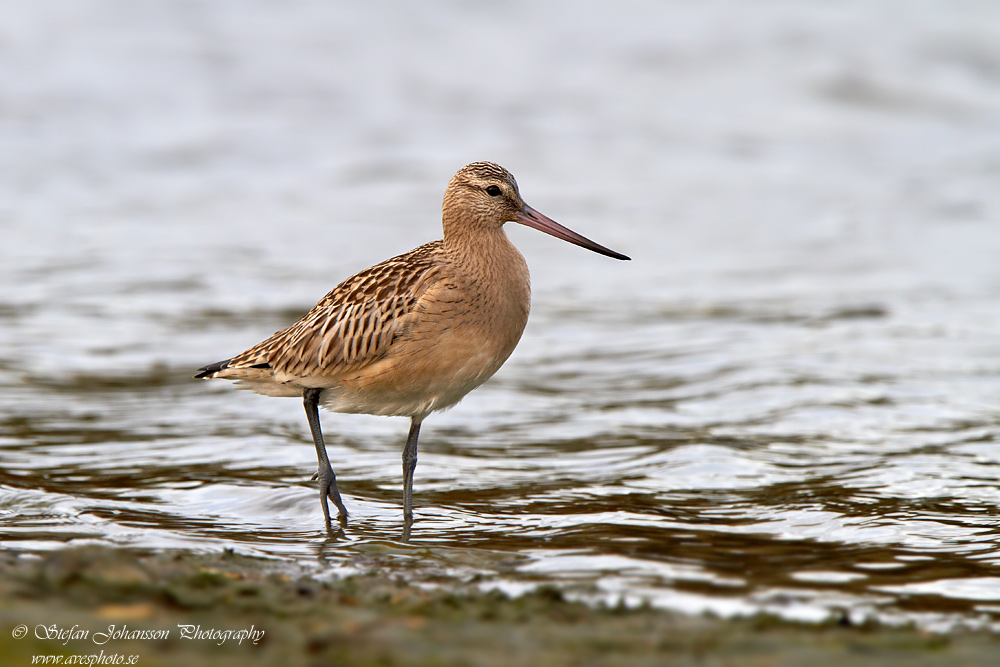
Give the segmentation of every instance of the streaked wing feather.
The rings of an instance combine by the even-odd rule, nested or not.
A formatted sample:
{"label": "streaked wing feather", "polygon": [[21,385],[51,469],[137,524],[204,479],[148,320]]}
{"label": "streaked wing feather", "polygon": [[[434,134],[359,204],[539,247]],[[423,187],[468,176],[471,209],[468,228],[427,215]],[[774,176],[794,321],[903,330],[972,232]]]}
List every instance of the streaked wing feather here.
{"label": "streaked wing feather", "polygon": [[244,368],[268,363],[276,376],[308,377],[313,376],[332,376],[362,367],[383,357],[393,342],[406,328],[408,320],[416,316],[419,300],[438,277],[442,244],[438,241],[421,246],[410,252],[385,261],[355,275],[339,284],[296,323],[232,359],[228,368]]}

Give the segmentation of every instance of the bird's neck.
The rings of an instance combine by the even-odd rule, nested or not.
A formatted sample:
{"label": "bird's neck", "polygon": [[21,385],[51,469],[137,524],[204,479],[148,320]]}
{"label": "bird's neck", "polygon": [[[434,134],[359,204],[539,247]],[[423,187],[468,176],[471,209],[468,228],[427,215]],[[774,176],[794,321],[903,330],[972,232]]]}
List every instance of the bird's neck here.
{"label": "bird's neck", "polygon": [[463,285],[464,296],[476,303],[476,311],[484,326],[481,333],[484,349],[495,355],[500,364],[511,353],[518,341],[525,326],[530,308],[530,276],[524,257],[510,241],[502,227],[470,229],[466,223],[458,233],[449,234],[447,226],[444,241],[444,251],[455,268],[457,282]]}
{"label": "bird's neck", "polygon": [[444,243],[445,249],[461,264],[480,269],[498,268],[508,265],[512,266],[524,264],[524,260],[517,248],[513,245],[502,227],[483,227],[472,229],[466,227],[450,230],[445,226]]}
{"label": "bird's neck", "polygon": [[462,273],[479,283],[482,289],[503,293],[517,299],[528,299],[530,294],[530,280],[527,265],[522,255],[509,239],[503,228],[486,224],[478,224],[474,221],[461,220],[450,226],[447,214],[444,219],[444,247],[452,262],[462,269]]}

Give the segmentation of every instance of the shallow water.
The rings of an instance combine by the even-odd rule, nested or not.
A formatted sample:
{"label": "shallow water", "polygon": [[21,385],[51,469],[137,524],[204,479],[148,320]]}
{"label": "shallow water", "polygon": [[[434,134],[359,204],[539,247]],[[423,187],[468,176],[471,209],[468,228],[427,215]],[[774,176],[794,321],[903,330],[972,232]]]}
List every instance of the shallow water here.
{"label": "shallow water", "polygon": [[[144,549],[223,549],[317,564],[317,574],[375,570],[436,586],[470,580],[512,593],[552,582],[583,598],[731,615],[766,610],[789,618],[872,617],[942,629],[958,624],[1000,627],[1000,15],[997,6],[775,2],[753,6],[679,3],[576,4],[570,22],[558,4],[514,3],[501,12],[444,3],[394,6],[31,3],[4,8],[0,36],[0,533],[6,550],[33,552],[93,541]],[[316,462],[300,404],[190,379],[196,367],[234,354],[290,323],[349,273],[439,236],[439,199],[449,176],[463,163],[493,159],[512,169],[529,204],[634,260],[620,264],[523,228],[509,230],[533,270],[534,310],[522,343],[499,375],[453,410],[425,421],[416,478],[416,521],[410,543],[401,542],[401,450],[406,420],[323,413],[330,456],[353,519],[346,528],[326,536],[311,477]]]}

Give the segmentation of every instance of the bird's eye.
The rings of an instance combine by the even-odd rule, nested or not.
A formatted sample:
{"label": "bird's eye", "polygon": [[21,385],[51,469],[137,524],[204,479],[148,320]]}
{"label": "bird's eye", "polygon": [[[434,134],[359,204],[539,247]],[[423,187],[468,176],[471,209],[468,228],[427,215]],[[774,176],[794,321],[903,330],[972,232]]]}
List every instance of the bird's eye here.
{"label": "bird's eye", "polygon": [[486,188],[486,192],[491,196],[495,197],[501,195],[501,189],[495,185],[491,185]]}

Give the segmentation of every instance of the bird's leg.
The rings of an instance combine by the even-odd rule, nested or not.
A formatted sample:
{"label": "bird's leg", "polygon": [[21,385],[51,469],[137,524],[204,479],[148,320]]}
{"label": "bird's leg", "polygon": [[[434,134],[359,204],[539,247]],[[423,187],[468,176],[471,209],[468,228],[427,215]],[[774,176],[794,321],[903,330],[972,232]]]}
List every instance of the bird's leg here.
{"label": "bird's leg", "polygon": [[404,491],[404,522],[412,523],[412,492],[414,471],[417,463],[417,444],[422,418],[413,417],[405,446],[402,454]]}
{"label": "bird's leg", "polygon": [[318,460],[318,469],[316,477],[319,481],[321,503],[327,528],[330,529],[331,524],[327,498],[331,499],[338,509],[341,521],[346,521],[348,514],[339,493],[336,481],[336,477],[330,465],[322,433],[318,410],[319,398],[322,390],[318,388],[306,388],[303,393],[303,403],[316,449]]}

